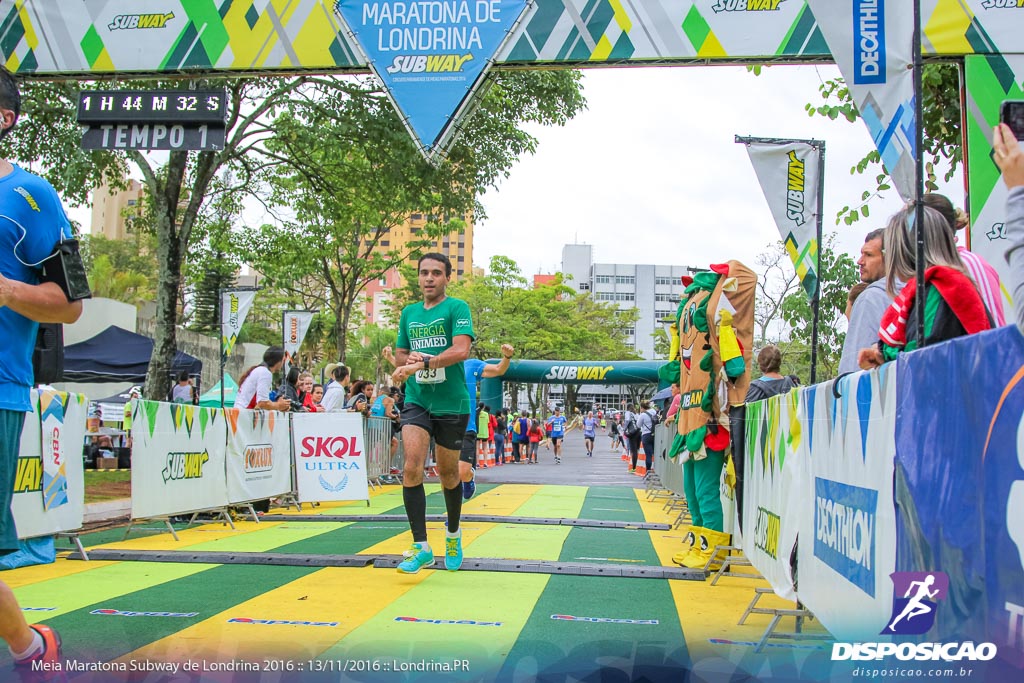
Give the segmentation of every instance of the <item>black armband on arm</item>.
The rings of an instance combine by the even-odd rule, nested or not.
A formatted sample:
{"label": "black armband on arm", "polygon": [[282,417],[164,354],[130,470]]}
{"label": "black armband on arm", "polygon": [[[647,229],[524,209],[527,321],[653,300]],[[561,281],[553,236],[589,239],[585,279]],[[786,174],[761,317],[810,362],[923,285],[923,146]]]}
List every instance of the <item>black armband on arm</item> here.
{"label": "black armband on arm", "polygon": [[73,239],[65,239],[58,243],[53,252],[42,264],[41,282],[53,282],[60,287],[69,301],[75,301],[92,297],[91,292],[84,266],[79,250],[78,240]]}

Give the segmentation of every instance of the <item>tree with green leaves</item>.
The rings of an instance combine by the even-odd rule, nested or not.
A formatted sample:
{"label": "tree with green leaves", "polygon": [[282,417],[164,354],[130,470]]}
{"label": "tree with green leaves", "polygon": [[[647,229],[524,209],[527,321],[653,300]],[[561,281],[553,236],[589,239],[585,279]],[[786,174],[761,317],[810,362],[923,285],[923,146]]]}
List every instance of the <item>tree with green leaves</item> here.
{"label": "tree with green leaves", "polygon": [[[557,274],[553,282],[531,288],[514,260],[504,256],[494,256],[491,261],[488,273],[485,277],[468,277],[450,286],[449,295],[465,300],[472,310],[475,335],[474,354],[481,359],[498,357],[502,343],[513,344],[520,359],[571,360],[582,358],[593,360],[614,360],[637,357],[626,343],[625,329],[636,323],[636,309],[619,309],[612,304],[594,301],[589,293],[577,293],[563,282],[561,274]],[[532,410],[537,410],[544,401],[538,387],[526,386]],[[571,410],[574,406],[575,387],[570,386],[566,404]],[[516,402],[521,387],[511,382],[508,387]]]}
{"label": "tree with green leaves", "polygon": [[[836,377],[845,337],[845,311],[849,290],[860,280],[858,268],[850,256],[835,250],[836,234],[827,237],[821,248],[821,289],[819,313],[819,338],[817,348],[817,381],[823,381]],[[780,343],[788,366],[798,368],[792,371],[805,381],[809,379],[813,313],[810,302],[802,289],[798,288],[782,301],[781,317],[791,328],[788,340]]]}
{"label": "tree with green leaves", "polygon": [[131,231],[124,239],[112,240],[100,235],[84,235],[81,239],[81,252],[94,296],[108,298],[134,305],[140,305],[152,299],[155,292],[156,276],[155,240],[151,234],[141,231]]}
{"label": "tree with green leaves", "polygon": [[[359,94],[351,91],[318,98],[315,106],[291,109],[276,119],[276,137],[267,143],[268,152],[282,163],[271,177],[274,204],[284,215],[280,224],[264,226],[252,239],[247,253],[256,268],[268,276],[274,285],[287,291],[314,283],[322,294],[318,305],[334,315],[338,357],[345,360],[354,306],[369,283],[424,252],[436,239],[463,230],[467,214],[482,215],[476,195],[502,178],[519,154],[534,149],[536,141],[521,129],[523,122],[562,123],[583,105],[576,72],[514,73],[498,75],[459,143],[452,149],[446,162],[435,166],[424,159],[398,121],[391,104],[371,83]],[[391,232],[418,211],[433,217],[418,238],[401,245],[390,245]]]}
{"label": "tree with green leaves", "polygon": [[[963,154],[962,141],[960,97],[960,68],[958,64],[940,63],[929,63],[924,66],[922,77],[923,152],[925,156],[925,191],[936,191],[938,187],[935,181],[937,170],[945,168],[944,180],[950,180],[961,163]],[[824,116],[834,120],[841,117],[852,123],[859,123],[860,114],[842,77],[824,81],[819,87],[819,93],[824,102],[819,104],[807,103],[805,108],[809,116]],[[859,204],[845,205],[838,213],[836,223],[843,222],[848,225],[869,216],[869,201],[891,187],[888,174],[882,165],[878,149],[872,149],[851,169],[851,173],[863,174],[872,169],[876,170],[874,190],[864,190]]]}
{"label": "tree with green leaves", "polygon": [[[81,151],[81,132],[75,118],[78,89],[97,88],[97,84],[31,81],[24,88],[24,121],[3,152],[47,177],[69,203],[84,204],[89,190],[105,181],[115,186],[124,183],[130,165],[140,174],[146,187],[151,206],[149,217],[157,239],[157,271],[155,344],[147,376],[145,397],[158,400],[168,392],[182,297],[183,266],[189,254],[194,229],[210,193],[212,181],[221,169],[232,168],[235,182],[222,192],[247,194],[258,192],[272,168],[291,161],[301,161],[300,154],[285,155],[271,144],[278,132],[275,122],[280,114],[296,120],[313,120],[333,98],[385,101],[380,89],[351,79],[306,75],[284,78],[206,79],[196,85],[227,88],[227,142],[222,150],[197,152],[174,151],[156,156],[133,150],[122,153]],[[563,123],[584,105],[576,72],[503,73],[473,118],[470,135],[453,149],[448,161],[449,173],[457,182],[448,187],[453,192],[476,192],[507,173],[515,158],[536,148],[536,140],[520,127],[523,122]],[[183,82],[162,82],[102,83],[104,89],[123,87],[160,87],[182,89]],[[347,134],[333,141],[340,147],[352,144],[358,125],[352,125]],[[393,111],[388,114],[392,140],[403,127]],[[311,177],[316,171],[309,163],[296,165]],[[325,190],[343,195],[349,188],[329,185]]]}

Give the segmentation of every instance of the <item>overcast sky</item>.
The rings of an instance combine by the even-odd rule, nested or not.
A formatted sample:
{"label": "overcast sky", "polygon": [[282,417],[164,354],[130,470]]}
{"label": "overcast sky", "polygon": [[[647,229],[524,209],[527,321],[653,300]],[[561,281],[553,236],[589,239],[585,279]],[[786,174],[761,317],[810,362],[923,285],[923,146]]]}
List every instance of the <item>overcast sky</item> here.
{"label": "overcast sky", "polygon": [[[594,68],[584,71],[584,92],[589,106],[563,127],[530,127],[539,142],[537,154],[520,159],[507,178],[481,198],[488,216],[476,225],[473,263],[486,269],[495,254],[514,258],[525,276],[560,271],[562,246],[573,243],[593,244],[595,262],[702,266],[736,257],[756,270],[756,256],[780,237],[743,145],[734,143],[734,136],[818,139],[826,141],[825,231],[839,231],[841,248],[856,258],[864,235],[903,205],[895,191],[870,203],[871,217],[850,226],[835,226],[835,217],[841,206],[859,204],[862,191],[873,188],[873,174],[851,176],[850,169],[872,146],[864,123],[807,116],[803,105],[820,101],[817,84],[839,74],[835,66],[772,66],[756,76],[740,66]],[[958,206],[963,206],[962,179],[958,176],[942,188]],[[88,208],[68,211],[87,228],[92,221]]]}
{"label": "overcast sky", "polygon": [[[856,256],[867,231],[884,225],[885,219],[903,205],[895,191],[870,204],[871,216],[851,226],[835,226],[835,215],[845,205],[859,204],[862,191],[873,188],[874,174],[851,176],[850,169],[873,145],[863,123],[807,116],[804,104],[821,101],[817,84],[839,74],[834,66],[772,66],[756,76],[739,66],[590,69],[584,73],[584,91],[589,107],[563,127],[535,127],[530,130],[540,141],[536,155],[523,158],[500,185],[482,198],[488,217],[475,227],[474,264],[486,268],[494,254],[515,258],[525,276],[559,271],[563,244],[593,244],[595,262],[702,266],[736,257],[756,270],[755,258],[769,242],[781,239],[743,145],[734,143],[734,135],[782,138],[814,138],[826,141],[825,231],[840,231],[840,248]],[[964,205],[961,179],[942,187],[958,206]]]}

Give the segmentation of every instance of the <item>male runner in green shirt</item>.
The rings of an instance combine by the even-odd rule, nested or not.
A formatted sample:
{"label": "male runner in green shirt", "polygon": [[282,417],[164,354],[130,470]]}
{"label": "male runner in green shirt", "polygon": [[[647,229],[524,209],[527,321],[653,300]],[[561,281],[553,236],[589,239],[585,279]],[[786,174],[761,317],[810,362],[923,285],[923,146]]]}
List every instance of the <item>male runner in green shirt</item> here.
{"label": "male runner in green shirt", "polygon": [[470,398],[466,386],[463,362],[468,358],[474,335],[470,310],[464,301],[446,296],[446,288],[451,276],[452,267],[448,257],[440,253],[427,253],[418,262],[418,282],[424,297],[424,302],[409,305],[402,310],[396,344],[394,382],[406,382],[405,406],[402,412],[402,436],[405,452],[403,498],[413,537],[413,545],[398,568],[401,573],[413,574],[434,562],[433,553],[427,541],[425,492],[422,482],[426,457],[432,436],[435,443],[436,456],[448,517],[445,547],[445,565],[450,572],[459,569],[463,559],[460,524],[463,495],[458,465],[462,442],[471,410]]}

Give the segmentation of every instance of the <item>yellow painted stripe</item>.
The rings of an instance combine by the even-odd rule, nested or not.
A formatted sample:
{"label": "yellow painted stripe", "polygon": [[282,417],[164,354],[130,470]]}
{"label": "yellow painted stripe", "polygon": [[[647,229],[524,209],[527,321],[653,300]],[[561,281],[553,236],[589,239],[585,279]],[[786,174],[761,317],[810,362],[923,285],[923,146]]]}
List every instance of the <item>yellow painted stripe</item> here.
{"label": "yellow painted stripe", "polygon": [[[544,487],[537,485],[506,485],[498,486],[484,493],[479,493],[471,499],[463,502],[463,514],[492,515],[498,515],[505,516],[515,514],[521,514],[517,511]],[[484,478],[480,477],[477,482],[484,483]]]}
{"label": "yellow painted stripe", "polygon": [[557,485],[546,485],[540,487],[531,498],[514,511],[515,516],[563,518],[577,518],[581,512],[588,489],[585,487]]}
{"label": "yellow painted stripe", "polygon": [[129,550],[170,550],[190,548],[195,545],[225,538],[238,537],[254,532],[271,528],[279,523],[235,522],[235,529],[218,522],[219,523],[204,524],[176,531],[180,541],[174,541],[173,537],[167,532],[157,534],[149,533],[138,536],[133,535],[127,539],[96,546],[95,548]]}
{"label": "yellow painted stripe", "polygon": [[218,565],[194,563],[151,563],[141,570],[139,563],[129,562],[95,563],[97,567],[92,570],[25,586],[14,591],[22,606],[49,607],[58,607],[57,611],[24,613],[29,621],[43,621],[102,601],[199,573]]}
{"label": "yellow painted stripe", "polygon": [[108,566],[115,563],[103,561],[92,561],[88,562],[58,558],[54,563],[43,565],[35,565],[4,571],[2,575],[2,580],[13,589],[44,582]]}
{"label": "yellow painted stripe", "polygon": [[[289,583],[261,596],[241,603],[188,628],[124,655],[120,661],[148,659],[158,661],[224,661],[239,659],[258,662],[267,657],[303,662],[319,655],[427,578],[430,573],[426,571],[414,576],[400,577],[397,572],[368,568],[325,568]],[[227,622],[232,618],[324,622],[338,622],[337,626],[272,625]]]}
{"label": "yellow painted stripe", "polygon": [[[382,608],[378,614],[320,656],[325,659],[363,658],[387,663],[432,662],[467,662],[466,670],[421,674],[424,680],[489,680],[515,644],[549,579],[548,575],[510,574],[499,575],[485,572],[433,572],[413,589]],[[395,620],[400,617],[424,619],[479,622],[475,624],[442,624]],[[407,581],[419,576],[403,577],[393,574],[393,580]],[[483,622],[500,622],[501,626],[485,626]],[[393,674],[389,680],[406,679]]]}

